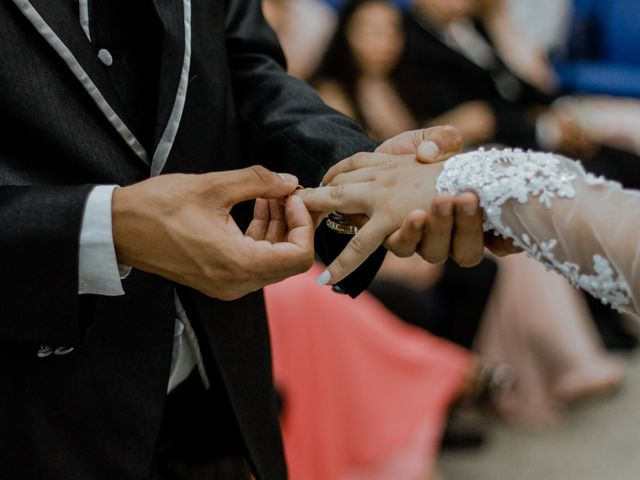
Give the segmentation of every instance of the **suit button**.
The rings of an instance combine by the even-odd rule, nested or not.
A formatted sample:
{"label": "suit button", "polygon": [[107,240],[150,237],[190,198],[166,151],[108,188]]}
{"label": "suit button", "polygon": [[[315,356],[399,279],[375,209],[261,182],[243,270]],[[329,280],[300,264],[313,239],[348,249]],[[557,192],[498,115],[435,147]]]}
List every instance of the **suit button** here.
{"label": "suit button", "polygon": [[176,319],[174,327],[174,337],[177,337],[181,336],[184,332],[185,327],[183,322],[181,320],[177,319]]}
{"label": "suit button", "polygon": [[110,67],[113,63],[113,58],[111,54],[108,50],[104,49],[100,49],[98,52],[98,57],[99,59],[105,66]]}
{"label": "suit button", "polygon": [[62,356],[66,355],[70,353],[74,350],[74,347],[68,347],[60,346],[55,349],[54,354],[54,355],[58,356]]}
{"label": "suit button", "polygon": [[49,356],[53,353],[53,348],[47,345],[40,345],[37,355],[40,358],[45,358]]}

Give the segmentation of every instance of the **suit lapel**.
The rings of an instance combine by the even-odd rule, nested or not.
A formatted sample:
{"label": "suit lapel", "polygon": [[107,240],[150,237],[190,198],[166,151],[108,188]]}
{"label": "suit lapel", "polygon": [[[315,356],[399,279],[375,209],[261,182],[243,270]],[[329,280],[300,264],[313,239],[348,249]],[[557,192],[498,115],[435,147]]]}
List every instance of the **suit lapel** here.
{"label": "suit lapel", "polygon": [[71,2],[53,2],[49,0],[12,0],[22,13],[44,39],[62,59],[73,74],[81,84],[107,119],[140,160],[146,164],[150,163],[146,150],[127,126],[125,111],[118,98],[104,70],[73,11]]}
{"label": "suit lapel", "polygon": [[179,128],[186,99],[191,56],[191,0],[154,0],[154,5],[164,28],[164,37],[160,71],[158,108],[153,157],[149,158],[148,153],[127,125],[126,111],[120,103],[107,75],[72,8],[72,4],[45,0],[12,0],[38,32],[63,60],[108,120],[134,152],[144,163],[151,166],[151,175],[157,175],[161,173],[169,156]]}
{"label": "suit lapel", "polygon": [[151,174],[156,175],[160,174],[164,167],[171,151],[181,121],[187,93],[191,58],[191,0],[153,0],[154,6],[164,28],[163,50],[161,59],[158,102],[155,137],[155,148],[152,161]]}

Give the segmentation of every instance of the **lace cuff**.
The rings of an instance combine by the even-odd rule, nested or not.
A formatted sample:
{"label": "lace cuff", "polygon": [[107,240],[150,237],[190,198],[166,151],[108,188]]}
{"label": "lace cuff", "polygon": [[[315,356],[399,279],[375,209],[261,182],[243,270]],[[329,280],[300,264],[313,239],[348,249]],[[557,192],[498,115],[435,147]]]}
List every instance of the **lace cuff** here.
{"label": "lace cuff", "polygon": [[[620,185],[586,173],[580,164],[557,155],[517,150],[481,150],[455,156],[447,161],[437,181],[437,190],[455,195],[467,191],[475,192],[485,213],[484,229],[510,239],[530,256],[564,276],[575,286],[585,290],[618,310],[633,311],[634,297],[628,280],[632,281],[637,273],[632,267],[628,271],[623,266],[633,264],[639,253],[638,249],[630,248],[621,251],[611,244],[622,239],[609,237],[610,230],[598,231],[607,228],[607,218],[594,217],[610,217],[615,211],[617,219],[625,221],[616,210],[616,202],[611,203],[611,193],[625,194]],[[593,211],[593,205],[603,198],[610,203],[604,210]],[[625,233],[630,236],[625,244],[633,246],[639,243],[631,228]],[[634,194],[636,207],[640,209],[640,197]]]}

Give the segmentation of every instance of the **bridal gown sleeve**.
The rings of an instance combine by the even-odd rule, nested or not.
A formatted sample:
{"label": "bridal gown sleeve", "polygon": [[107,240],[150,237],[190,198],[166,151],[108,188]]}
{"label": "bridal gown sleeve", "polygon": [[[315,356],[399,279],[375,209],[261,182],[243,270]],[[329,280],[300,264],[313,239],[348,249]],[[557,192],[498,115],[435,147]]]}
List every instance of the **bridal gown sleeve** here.
{"label": "bridal gown sleeve", "polygon": [[640,191],[623,190],[619,184],[586,173],[579,163],[557,155],[515,150],[480,150],[456,156],[447,161],[437,183],[437,191],[455,194],[472,190],[478,195],[485,214],[485,230],[510,239],[531,256],[564,276],[575,286],[583,289],[620,311],[640,314]]}

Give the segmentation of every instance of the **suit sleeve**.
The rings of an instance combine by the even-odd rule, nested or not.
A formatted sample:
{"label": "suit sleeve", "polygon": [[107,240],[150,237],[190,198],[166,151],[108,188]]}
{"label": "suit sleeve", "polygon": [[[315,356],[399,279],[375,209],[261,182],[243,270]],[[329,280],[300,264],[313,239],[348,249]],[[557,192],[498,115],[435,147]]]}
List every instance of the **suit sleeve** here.
{"label": "suit sleeve", "polygon": [[0,186],[0,339],[15,341],[71,346],[80,343],[83,329],[79,321],[78,268],[79,240],[85,203],[93,185],[67,187]]}
{"label": "suit sleeve", "polygon": [[[296,174],[303,186],[312,187],[319,185],[324,174],[333,164],[358,152],[375,150],[377,144],[366,136],[360,127],[348,118],[325,105],[316,93],[303,82],[287,75],[285,59],[275,34],[263,18],[259,0],[228,0],[226,7],[226,36],[228,57],[236,105],[243,134],[248,135],[247,154],[256,159],[272,170]],[[384,253],[381,248],[365,265],[340,285],[348,293],[355,296],[368,286],[380,264]],[[317,252],[326,263],[334,260],[349,238],[320,227],[317,236]]]}

